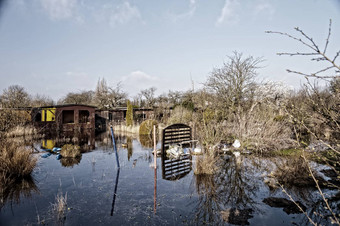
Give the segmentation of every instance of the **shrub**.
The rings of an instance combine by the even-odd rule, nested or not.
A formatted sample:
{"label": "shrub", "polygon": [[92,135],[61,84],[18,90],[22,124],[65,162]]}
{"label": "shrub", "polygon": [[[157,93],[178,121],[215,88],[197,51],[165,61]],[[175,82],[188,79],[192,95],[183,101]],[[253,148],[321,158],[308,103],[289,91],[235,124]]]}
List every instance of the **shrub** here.
{"label": "shrub", "polygon": [[172,112],[170,117],[168,121],[168,124],[182,123],[187,124],[191,122],[192,120],[193,112],[182,106],[176,106],[174,110]]}
{"label": "shrub", "polygon": [[60,152],[60,154],[64,157],[69,157],[73,158],[81,156],[81,154],[80,147],[78,145],[66,144],[62,147],[62,148]]}
{"label": "shrub", "polygon": [[62,158],[60,160],[61,165],[64,167],[71,167],[71,169],[74,165],[78,165],[80,162],[82,158],[81,156],[81,155],[74,158],[72,157],[71,159],[70,157]]}
{"label": "shrub", "polygon": [[157,121],[153,120],[146,120],[142,122],[139,129],[139,134],[144,135],[151,135],[153,132],[153,128],[155,124],[156,126],[156,130],[158,126],[158,125]]}
{"label": "shrub", "polygon": [[17,144],[6,141],[2,141],[0,144],[1,148],[0,153],[0,173],[3,177],[10,178],[15,178],[19,179],[29,177],[36,166],[37,160],[32,154],[32,151],[24,147]]}
{"label": "shrub", "polygon": [[195,174],[198,175],[211,175],[215,173],[217,169],[216,160],[217,160],[213,153],[207,152],[203,157],[199,158],[196,159],[196,167],[194,171]]}

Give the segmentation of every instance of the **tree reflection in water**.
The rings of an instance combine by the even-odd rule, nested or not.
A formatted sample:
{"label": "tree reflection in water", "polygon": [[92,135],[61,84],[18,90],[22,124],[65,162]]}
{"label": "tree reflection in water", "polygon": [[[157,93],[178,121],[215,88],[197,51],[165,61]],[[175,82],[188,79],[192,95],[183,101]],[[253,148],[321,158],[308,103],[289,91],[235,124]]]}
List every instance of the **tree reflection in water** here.
{"label": "tree reflection in water", "polygon": [[[195,219],[196,223],[211,223],[215,224],[222,223],[223,220],[235,224],[248,224],[248,219],[252,218],[251,212],[256,209],[255,194],[259,189],[260,185],[258,178],[255,175],[256,170],[253,168],[257,165],[252,163],[247,159],[242,156],[238,158],[229,156],[224,157],[220,156],[217,161],[218,170],[212,175],[195,175],[195,180],[196,190],[199,196],[199,200],[196,209],[196,214]],[[235,219],[235,214],[239,216],[239,219]]]}
{"label": "tree reflection in water", "polygon": [[34,179],[31,177],[26,177],[22,179],[18,180],[11,178],[0,177],[0,212],[7,202],[14,203],[12,202],[19,203],[20,203],[20,200],[21,196],[28,198],[32,196],[32,193],[36,193],[40,192],[36,185]]}

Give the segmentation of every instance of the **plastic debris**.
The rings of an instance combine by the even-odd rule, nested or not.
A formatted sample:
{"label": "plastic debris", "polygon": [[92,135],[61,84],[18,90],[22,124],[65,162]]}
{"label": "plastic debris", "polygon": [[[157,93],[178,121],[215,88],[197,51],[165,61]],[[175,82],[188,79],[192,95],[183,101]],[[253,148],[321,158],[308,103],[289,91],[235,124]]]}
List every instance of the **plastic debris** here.
{"label": "plastic debris", "polygon": [[241,144],[239,140],[237,138],[232,145],[234,148],[240,148],[241,146]]}
{"label": "plastic debris", "polygon": [[52,154],[48,152],[49,153],[43,153],[45,154],[41,155],[42,158],[46,158],[50,156]]}
{"label": "plastic debris", "polygon": [[61,153],[60,155],[59,153],[56,157],[57,160],[60,160],[62,157]]}
{"label": "plastic debris", "polygon": [[61,151],[61,148],[55,147],[52,149],[53,150],[51,151],[56,153]]}

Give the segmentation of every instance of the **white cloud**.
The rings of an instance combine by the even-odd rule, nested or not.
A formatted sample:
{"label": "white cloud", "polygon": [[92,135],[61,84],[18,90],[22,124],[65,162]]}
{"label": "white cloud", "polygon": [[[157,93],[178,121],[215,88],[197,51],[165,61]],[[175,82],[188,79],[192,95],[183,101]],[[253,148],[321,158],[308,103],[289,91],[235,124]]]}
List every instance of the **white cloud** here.
{"label": "white cloud", "polygon": [[270,16],[274,15],[275,11],[275,9],[271,4],[267,3],[260,3],[256,5],[254,10],[254,14],[255,16],[259,14],[264,13],[269,14]]}
{"label": "white cloud", "polygon": [[123,89],[129,93],[131,95],[136,95],[140,90],[145,89],[152,87],[159,87],[161,83],[161,81],[158,77],[150,75],[142,71],[134,71],[129,74],[122,77],[122,81]]}
{"label": "white cloud", "polygon": [[75,12],[75,9],[77,5],[77,0],[40,0],[40,2],[43,8],[48,14],[51,19],[56,20],[67,19],[73,17]]}
{"label": "white cloud", "polygon": [[231,24],[235,24],[239,21],[239,17],[236,11],[239,5],[239,1],[237,0],[226,0],[224,6],[221,11],[221,13],[219,17],[216,22],[216,26],[218,26],[224,23]]}
{"label": "white cloud", "polygon": [[183,13],[179,14],[170,13],[170,18],[173,22],[177,22],[182,20],[185,19],[190,19],[194,15],[196,11],[196,7],[197,3],[196,0],[190,0],[189,3],[189,10]]}
{"label": "white cloud", "polygon": [[123,1],[121,4],[110,2],[106,4],[99,4],[95,1],[87,4],[81,0],[35,0],[40,3],[41,7],[52,20],[60,20],[71,19],[78,23],[82,24],[85,22],[85,18],[93,18],[101,23],[104,22],[108,23],[110,26],[114,27],[121,24],[125,24],[133,20],[141,20],[141,14],[137,6],[131,4],[127,1]]}
{"label": "white cloud", "polygon": [[141,14],[139,10],[136,6],[131,5],[130,3],[125,1],[121,4],[114,6],[110,4],[103,5],[100,13],[98,13],[96,17],[99,22],[103,21],[107,21],[110,25],[110,26],[114,27],[121,24],[125,24],[133,20],[141,20]]}

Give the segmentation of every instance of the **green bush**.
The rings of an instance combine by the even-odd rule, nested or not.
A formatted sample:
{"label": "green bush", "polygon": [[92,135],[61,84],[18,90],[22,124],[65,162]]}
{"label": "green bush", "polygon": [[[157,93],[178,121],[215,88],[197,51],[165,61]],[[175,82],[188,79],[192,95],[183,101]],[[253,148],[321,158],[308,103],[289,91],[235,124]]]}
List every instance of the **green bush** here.
{"label": "green bush", "polygon": [[139,129],[139,134],[144,135],[149,135],[153,134],[153,128],[155,124],[156,126],[156,130],[158,126],[158,125],[157,121],[153,120],[146,120],[142,122]]}

